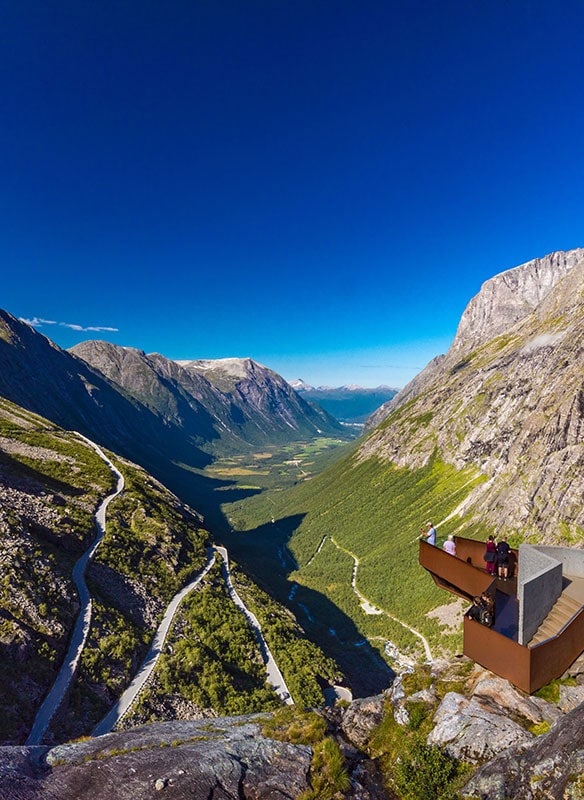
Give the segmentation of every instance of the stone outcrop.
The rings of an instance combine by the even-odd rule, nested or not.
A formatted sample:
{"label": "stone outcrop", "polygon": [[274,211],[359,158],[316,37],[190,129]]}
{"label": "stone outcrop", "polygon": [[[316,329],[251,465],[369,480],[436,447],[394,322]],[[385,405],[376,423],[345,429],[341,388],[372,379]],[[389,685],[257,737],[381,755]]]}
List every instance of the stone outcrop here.
{"label": "stone outcrop", "polygon": [[56,748],[0,748],[0,800],[26,800],[41,797],[67,800],[140,800],[158,795],[176,800],[203,800],[224,798],[292,800],[308,787],[308,776],[312,752],[310,747],[260,737],[258,723],[245,718],[226,720],[160,723]]}
{"label": "stone outcrop", "polygon": [[518,724],[508,717],[502,714],[489,702],[482,701],[475,697],[470,698],[453,692],[446,695],[434,717],[435,726],[428,739],[428,744],[441,746],[454,758],[472,763],[476,763],[492,757],[503,750],[519,744],[526,744],[532,741],[534,737]]}
{"label": "stone outcrop", "polygon": [[[0,800],[111,800],[140,800],[157,796],[174,800],[228,800],[292,800],[311,788],[313,747],[269,738],[261,726],[273,716],[268,713],[238,717],[159,722],[55,747],[0,747]],[[476,800],[543,800],[582,800],[584,758],[584,702],[568,713],[561,712],[562,700],[556,704],[522,694],[505,681],[475,666],[465,680],[467,692],[450,691],[438,702],[444,686],[457,677],[459,666],[442,661],[432,669],[431,684],[408,695],[402,679],[386,694],[352,701],[349,705],[316,710],[326,720],[327,734],[337,740],[350,778],[348,789],[333,796],[350,800],[386,800],[392,796],[371,751],[372,738],[391,709],[399,725],[409,725],[408,708],[421,703],[436,710],[429,741],[477,768],[459,796]],[[550,732],[539,735],[528,729],[533,723]],[[583,689],[581,683],[563,689]],[[582,678],[580,667],[573,678]]]}
{"label": "stone outcrop", "polygon": [[584,703],[558,721],[546,735],[539,737],[528,747],[517,747],[501,753],[477,770],[463,791],[464,797],[479,800],[505,800],[510,797],[519,800],[580,800],[584,795]]}
{"label": "stone outcrop", "polygon": [[384,715],[384,695],[379,695],[371,697],[358,699],[353,701],[342,715],[340,727],[346,739],[359,749],[364,750],[373,730],[382,722]]}
{"label": "stone outcrop", "polygon": [[[52,747],[0,747],[0,800],[35,800],[39,798],[56,798],[68,800],[144,800],[157,796],[174,800],[228,800],[293,800],[311,788],[310,773],[313,750],[310,746],[279,741],[262,735],[261,722],[271,715],[256,714],[242,717],[156,723],[79,742]],[[331,731],[339,731],[341,748],[351,776],[350,786],[343,796],[349,800],[383,800],[387,795],[379,770],[365,754],[342,738],[338,719],[348,712],[322,710]],[[378,724],[382,698],[370,698],[353,711],[349,721],[361,731],[371,731],[374,724]],[[363,720],[357,720],[362,710]]]}

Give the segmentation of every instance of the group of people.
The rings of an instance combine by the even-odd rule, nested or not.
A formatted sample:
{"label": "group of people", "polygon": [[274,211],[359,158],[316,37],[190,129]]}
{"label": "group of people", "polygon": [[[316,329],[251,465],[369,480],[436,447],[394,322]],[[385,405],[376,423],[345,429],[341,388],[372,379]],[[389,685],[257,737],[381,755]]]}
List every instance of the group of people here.
{"label": "group of people", "polygon": [[486,544],[486,549],[483,557],[486,565],[486,572],[493,576],[497,575],[500,579],[505,581],[509,580],[509,565],[510,549],[505,535],[501,536],[500,540],[496,542],[494,536],[489,535]]}
{"label": "group of people", "polygon": [[[501,536],[498,543],[493,535],[488,535],[484,557],[487,573],[493,576],[497,575],[500,579],[505,581],[509,580],[509,563],[511,550],[505,535]],[[465,613],[468,617],[488,627],[494,625],[495,609],[494,598],[486,591],[479,596],[474,597],[472,607]],[[421,535],[430,545],[436,545],[436,529],[431,521],[421,528]],[[456,544],[451,533],[444,542],[442,549],[451,555],[456,556]]]}
{"label": "group of people", "polygon": [[[489,535],[486,545],[486,549],[483,557],[486,565],[486,572],[493,576],[497,575],[500,579],[505,581],[509,580],[509,572],[510,548],[505,535],[501,536],[497,543],[493,535]],[[436,529],[431,521],[421,528],[421,538],[425,538],[428,544],[436,545]],[[443,550],[451,555],[456,556],[456,546],[453,535],[449,534],[442,547]]]}
{"label": "group of people", "polygon": [[481,595],[473,598],[473,603],[466,613],[466,616],[488,627],[492,626],[494,622],[494,617],[495,605],[493,597],[487,592],[483,592]]}

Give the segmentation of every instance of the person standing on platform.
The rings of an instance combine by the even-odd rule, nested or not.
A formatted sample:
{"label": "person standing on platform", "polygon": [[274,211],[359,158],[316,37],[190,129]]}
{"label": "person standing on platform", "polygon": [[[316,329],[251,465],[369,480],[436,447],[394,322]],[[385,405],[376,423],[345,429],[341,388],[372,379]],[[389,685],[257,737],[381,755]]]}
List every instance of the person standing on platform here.
{"label": "person standing on platform", "polygon": [[454,540],[453,534],[449,534],[447,538],[443,545],[443,550],[451,555],[456,556],[456,546]]}
{"label": "person standing on platform", "polygon": [[508,573],[509,565],[510,548],[507,542],[506,536],[503,535],[497,546],[497,551],[498,573],[499,578],[505,581],[509,579]]}
{"label": "person standing on platform", "polygon": [[490,575],[495,576],[496,572],[497,558],[497,548],[493,536],[489,535],[486,545],[486,549],[484,554],[484,558],[486,565],[486,572]]}
{"label": "person standing on platform", "polygon": [[436,545],[436,530],[432,523],[428,522],[425,529],[422,526],[421,530],[422,536],[425,537],[427,542],[432,545]]}

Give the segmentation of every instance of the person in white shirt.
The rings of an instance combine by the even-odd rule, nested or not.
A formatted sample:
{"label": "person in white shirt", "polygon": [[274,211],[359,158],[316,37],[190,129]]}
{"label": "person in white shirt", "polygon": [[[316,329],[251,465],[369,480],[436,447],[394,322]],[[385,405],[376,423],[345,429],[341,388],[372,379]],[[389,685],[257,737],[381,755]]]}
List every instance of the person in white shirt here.
{"label": "person in white shirt", "polygon": [[443,545],[443,550],[451,555],[456,556],[456,546],[454,540],[453,534],[449,534],[447,538]]}

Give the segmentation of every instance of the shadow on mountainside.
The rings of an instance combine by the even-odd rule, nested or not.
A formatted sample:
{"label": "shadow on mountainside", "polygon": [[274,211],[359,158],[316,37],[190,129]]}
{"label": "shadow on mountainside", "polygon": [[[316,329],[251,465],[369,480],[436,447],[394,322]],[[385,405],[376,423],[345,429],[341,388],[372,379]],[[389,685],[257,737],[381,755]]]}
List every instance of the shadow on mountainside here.
{"label": "shadow on mountainside", "polygon": [[255,582],[265,591],[292,611],[307,637],[337,662],[354,697],[362,697],[380,693],[390,685],[395,677],[395,673],[364,637],[351,618],[322,593],[290,581],[288,576],[298,568],[297,560],[288,548],[288,542],[304,518],[303,513],[279,519],[246,532],[230,532],[223,538],[232,559],[240,564]]}
{"label": "shadow on mountainside", "polygon": [[222,504],[231,503],[248,498],[253,495],[261,493],[261,489],[252,488],[248,489],[241,488],[236,482],[230,479],[210,477],[190,468],[184,464],[168,463],[160,463],[156,472],[152,472],[161,482],[195,510],[204,517],[205,526],[217,536],[226,535],[230,530],[230,525],[221,508]]}

